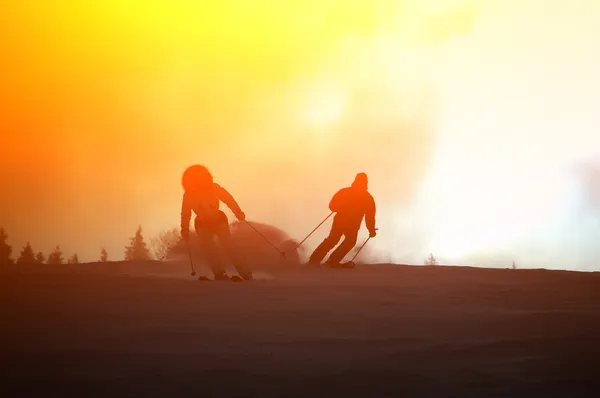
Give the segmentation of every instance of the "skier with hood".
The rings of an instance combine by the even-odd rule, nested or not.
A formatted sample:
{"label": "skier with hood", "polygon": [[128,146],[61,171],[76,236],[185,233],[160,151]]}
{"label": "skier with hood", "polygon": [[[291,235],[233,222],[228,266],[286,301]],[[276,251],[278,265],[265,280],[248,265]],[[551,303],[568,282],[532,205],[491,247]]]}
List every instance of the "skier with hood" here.
{"label": "skier with hood", "polygon": [[364,217],[370,238],[376,237],[375,219],[376,207],[374,199],[368,191],[368,176],[364,173],[358,173],[354,181],[350,187],[343,188],[336,193],[331,200],[329,206],[330,210],[336,213],[329,235],[315,250],[310,257],[309,262],[310,265],[319,266],[324,258],[339,242],[343,235],[345,239],[329,257],[326,264],[332,267],[339,267],[340,263],[347,254],[356,244],[359,230]]}
{"label": "skier with hood", "polygon": [[215,235],[219,240],[220,244],[229,259],[237,269],[242,279],[247,280],[252,279],[252,273],[242,266],[242,259],[232,240],[227,216],[219,207],[220,200],[229,207],[239,221],[245,221],[245,215],[231,194],[225,189],[213,181],[213,177],[207,168],[201,165],[193,165],[186,169],[182,178],[182,183],[184,190],[181,212],[181,235],[187,241],[190,235],[189,226],[193,211],[196,215],[194,226],[199,239],[201,249],[206,261],[213,271],[215,280],[229,280],[221,263],[214,241]]}

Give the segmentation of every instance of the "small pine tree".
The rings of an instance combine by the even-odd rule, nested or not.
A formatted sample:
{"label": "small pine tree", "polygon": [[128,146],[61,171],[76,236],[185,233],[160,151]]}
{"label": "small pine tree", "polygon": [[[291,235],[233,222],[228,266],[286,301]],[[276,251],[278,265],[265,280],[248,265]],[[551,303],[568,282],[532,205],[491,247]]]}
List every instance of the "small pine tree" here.
{"label": "small pine tree", "polygon": [[516,264],[514,260],[512,264],[512,269],[516,269],[516,267],[517,269]]}
{"label": "small pine tree", "polygon": [[433,266],[438,265],[438,260],[437,262],[436,256],[435,258],[431,252],[429,256],[425,261],[424,264]]}
{"label": "small pine tree", "polygon": [[47,263],[50,264],[55,265],[62,264],[64,263],[63,254],[59,246],[57,245],[52,253],[49,255]]}
{"label": "small pine tree", "polygon": [[100,261],[103,262],[108,262],[108,254],[105,248],[102,248],[101,253]]}
{"label": "small pine tree", "polygon": [[68,264],[80,264],[80,262],[77,254],[75,252],[68,260]]}
{"label": "small pine tree", "polygon": [[150,253],[142,234],[142,230],[141,226],[139,226],[134,237],[130,238],[130,245],[126,247],[125,252],[125,261],[144,261],[150,259]]}
{"label": "small pine tree", "polygon": [[0,228],[0,265],[6,265],[14,263],[11,257],[12,251],[12,247],[6,243],[8,236],[5,231],[4,228]]}
{"label": "small pine tree", "polygon": [[30,264],[35,263],[36,259],[35,260],[35,255],[30,243],[29,241],[20,253],[20,255],[17,260],[17,264]]}
{"label": "small pine tree", "polygon": [[35,257],[36,262],[40,264],[43,264],[45,261],[45,257],[43,253],[42,252],[38,252]]}

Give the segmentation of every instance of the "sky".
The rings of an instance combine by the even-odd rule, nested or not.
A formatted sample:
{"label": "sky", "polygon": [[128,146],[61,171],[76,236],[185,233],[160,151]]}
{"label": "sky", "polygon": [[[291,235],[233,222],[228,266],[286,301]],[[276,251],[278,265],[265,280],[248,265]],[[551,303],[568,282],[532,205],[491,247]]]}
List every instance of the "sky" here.
{"label": "sky", "polygon": [[[350,184],[357,172],[367,172],[378,209],[379,232],[370,249],[396,262],[421,264],[430,252],[447,264],[535,267],[596,270],[600,232],[600,112],[599,53],[594,38],[600,36],[600,3],[593,0],[508,0],[252,1],[232,0],[223,2],[114,0],[81,2],[76,0],[2,2],[0,16],[0,91],[2,147],[0,158],[0,225],[5,228],[16,253],[29,240],[35,251],[49,252],[57,243],[67,255],[77,252],[82,261],[96,260],[104,246],[112,259],[121,259],[129,238],[140,224],[147,239],[178,225],[182,193],[180,175],[189,164],[207,164],[217,181],[233,194],[251,220],[273,224],[300,240],[328,214],[328,200],[339,189]],[[310,250],[325,236],[328,224],[306,243]]]}

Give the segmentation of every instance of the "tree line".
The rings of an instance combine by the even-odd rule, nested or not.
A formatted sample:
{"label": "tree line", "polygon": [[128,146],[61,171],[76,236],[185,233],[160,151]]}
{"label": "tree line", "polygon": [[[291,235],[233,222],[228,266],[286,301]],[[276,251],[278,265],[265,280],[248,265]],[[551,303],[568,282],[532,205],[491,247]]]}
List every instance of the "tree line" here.
{"label": "tree line", "polygon": [[[154,258],[160,261],[167,257],[172,248],[174,248],[181,237],[178,230],[174,228],[162,232],[151,240],[150,249],[144,238],[142,232],[142,227],[138,226],[135,235],[129,238],[129,244],[125,247],[124,256],[124,261],[145,261]],[[30,243],[28,241],[14,261],[12,255],[13,249],[7,242],[8,236],[4,229],[0,227],[0,265],[13,264],[48,264],[52,265],[59,264],[79,264],[80,262],[76,253],[71,256],[65,261],[62,250],[58,244],[54,249],[47,257],[41,252],[35,253]],[[424,261],[424,265],[439,265],[437,258],[431,253],[428,258]],[[109,261],[108,251],[103,247],[100,252],[99,261],[104,263]],[[511,268],[516,269],[514,261]],[[153,257],[151,254],[152,249]]]}
{"label": "tree line", "polygon": [[[80,264],[79,258],[77,252],[65,259],[64,254],[59,245],[56,245],[54,249],[46,257],[42,251],[35,253],[29,240],[14,260],[13,255],[13,248],[7,243],[8,235],[4,229],[0,227],[0,265],[17,264],[48,264],[52,265],[65,264]],[[129,244],[125,247],[124,258],[127,261],[143,261],[152,259],[149,248],[143,237],[142,231],[142,227],[138,226],[135,235],[129,239]],[[156,258],[163,257],[163,253],[175,238],[173,230],[161,233],[157,238],[153,239],[153,244]],[[108,253],[105,248],[101,248],[99,262],[109,262],[109,257]]]}

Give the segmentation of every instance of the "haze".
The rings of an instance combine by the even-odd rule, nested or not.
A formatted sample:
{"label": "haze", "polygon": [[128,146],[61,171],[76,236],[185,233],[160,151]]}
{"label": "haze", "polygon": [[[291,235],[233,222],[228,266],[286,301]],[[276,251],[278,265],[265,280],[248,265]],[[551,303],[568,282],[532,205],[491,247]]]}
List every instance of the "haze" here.
{"label": "haze", "polygon": [[[599,3],[593,0],[549,1],[323,1],[101,1],[3,1],[0,17],[2,136],[0,219],[17,254],[27,240],[46,254],[58,243],[67,255],[76,251],[83,261],[96,260],[103,245],[112,259],[121,259],[126,241],[140,223],[148,239],[166,228],[178,226],[181,195],[180,176],[185,167],[198,162],[210,167],[217,181],[233,193],[251,220],[273,224],[300,239],[327,215],[329,198],[338,189],[351,183],[356,172],[367,172],[378,207],[379,234],[371,248],[394,261],[420,264],[431,251],[444,263],[506,266],[516,261],[519,266],[595,270],[600,210],[597,158],[600,146],[600,100]],[[307,243],[314,248],[326,231],[322,231]]]}

